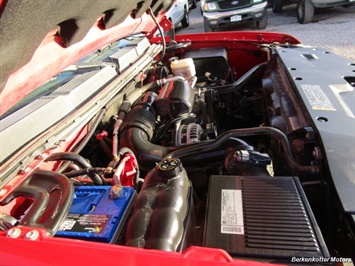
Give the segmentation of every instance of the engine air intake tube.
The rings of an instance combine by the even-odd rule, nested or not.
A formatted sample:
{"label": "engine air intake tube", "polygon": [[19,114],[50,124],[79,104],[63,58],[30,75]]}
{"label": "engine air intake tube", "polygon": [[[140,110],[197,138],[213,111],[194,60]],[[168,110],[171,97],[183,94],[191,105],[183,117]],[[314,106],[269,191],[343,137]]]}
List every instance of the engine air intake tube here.
{"label": "engine air intake tube", "polygon": [[155,127],[155,114],[152,105],[157,96],[158,95],[152,92],[148,92],[135,104],[130,112],[126,115],[121,128],[121,137],[120,139],[122,147],[129,147],[137,157],[139,164],[142,169],[149,170],[153,168],[156,162],[158,162],[169,152],[169,148],[153,144],[149,141],[152,139]]}

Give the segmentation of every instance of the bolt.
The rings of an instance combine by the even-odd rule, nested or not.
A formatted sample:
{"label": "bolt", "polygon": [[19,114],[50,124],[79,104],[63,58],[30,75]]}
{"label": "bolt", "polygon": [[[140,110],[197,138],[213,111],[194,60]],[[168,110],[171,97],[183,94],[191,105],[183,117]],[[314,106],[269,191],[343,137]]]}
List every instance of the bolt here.
{"label": "bolt", "polygon": [[0,191],[0,196],[2,196],[6,194],[7,190],[8,189],[2,188]]}
{"label": "bolt", "polygon": [[21,232],[22,231],[18,228],[14,228],[10,229],[7,233],[7,236],[11,238],[16,238],[20,236]]}
{"label": "bolt", "polygon": [[32,240],[36,240],[39,236],[39,232],[37,230],[33,230],[28,232],[27,232],[25,236],[26,238]]}

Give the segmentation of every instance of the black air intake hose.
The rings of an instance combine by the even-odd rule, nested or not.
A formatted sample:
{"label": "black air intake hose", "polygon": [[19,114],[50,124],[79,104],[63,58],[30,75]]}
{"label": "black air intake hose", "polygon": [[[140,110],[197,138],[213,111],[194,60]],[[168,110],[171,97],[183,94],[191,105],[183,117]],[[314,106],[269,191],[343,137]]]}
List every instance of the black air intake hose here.
{"label": "black air intake hose", "polygon": [[131,111],[127,113],[122,125],[120,143],[121,141],[121,147],[129,147],[137,157],[140,168],[148,171],[154,167],[156,162],[159,162],[169,152],[169,148],[153,144],[149,141],[152,139],[155,127],[155,118],[154,109],[151,107],[157,95],[151,92],[145,94],[133,107]]}
{"label": "black air intake hose", "polygon": [[165,155],[169,153],[169,148],[162,146],[153,144],[150,142],[150,138],[147,134],[142,128],[134,127],[130,127],[125,130],[121,135],[121,143],[122,147],[129,147],[133,151],[136,156],[139,163],[140,168],[147,171],[153,168],[155,164],[161,160]]}

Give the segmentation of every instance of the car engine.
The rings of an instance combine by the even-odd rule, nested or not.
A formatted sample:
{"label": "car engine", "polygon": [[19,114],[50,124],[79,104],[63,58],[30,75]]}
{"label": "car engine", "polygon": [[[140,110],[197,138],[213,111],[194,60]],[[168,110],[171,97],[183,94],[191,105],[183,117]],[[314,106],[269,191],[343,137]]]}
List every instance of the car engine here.
{"label": "car engine", "polygon": [[[54,237],[68,238],[167,251],[181,252],[192,245],[224,249],[233,256],[281,261],[296,256],[317,257],[350,256],[355,238],[346,219],[335,220],[341,210],[336,199],[321,140],[315,127],[288,77],[288,70],[280,58],[283,49],[298,49],[276,44],[262,45],[249,42],[226,42],[224,47],[211,41],[208,46],[184,39],[166,44],[165,51],[155,52],[152,62],[137,71],[133,78],[128,79],[124,92],[112,98],[106,108],[94,115],[70,149],[45,156],[40,167],[0,204],[5,206],[17,197],[20,208],[12,213],[16,221],[2,226],[7,229],[17,224],[48,228]],[[107,65],[114,66],[122,77],[128,72],[142,52],[151,49],[152,45],[144,37],[126,41],[118,50],[98,51],[95,56]],[[63,86],[72,87],[91,79],[101,68],[85,67],[80,73],[57,86],[54,92]],[[155,38],[155,45],[161,49],[160,38]],[[63,212],[60,218],[52,213]]]}

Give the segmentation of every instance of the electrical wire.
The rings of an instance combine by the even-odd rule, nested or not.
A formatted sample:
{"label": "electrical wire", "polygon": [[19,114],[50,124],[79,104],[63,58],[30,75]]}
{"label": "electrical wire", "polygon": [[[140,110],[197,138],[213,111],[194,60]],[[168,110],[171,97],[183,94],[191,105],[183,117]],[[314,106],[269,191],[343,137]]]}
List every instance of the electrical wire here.
{"label": "electrical wire", "polygon": [[160,63],[163,59],[165,55],[166,51],[166,42],[164,34],[161,27],[158,22],[151,8],[149,8],[149,13],[157,27],[159,32],[162,39],[163,51],[162,49],[161,55],[159,59],[158,61],[157,59],[157,63]]}

